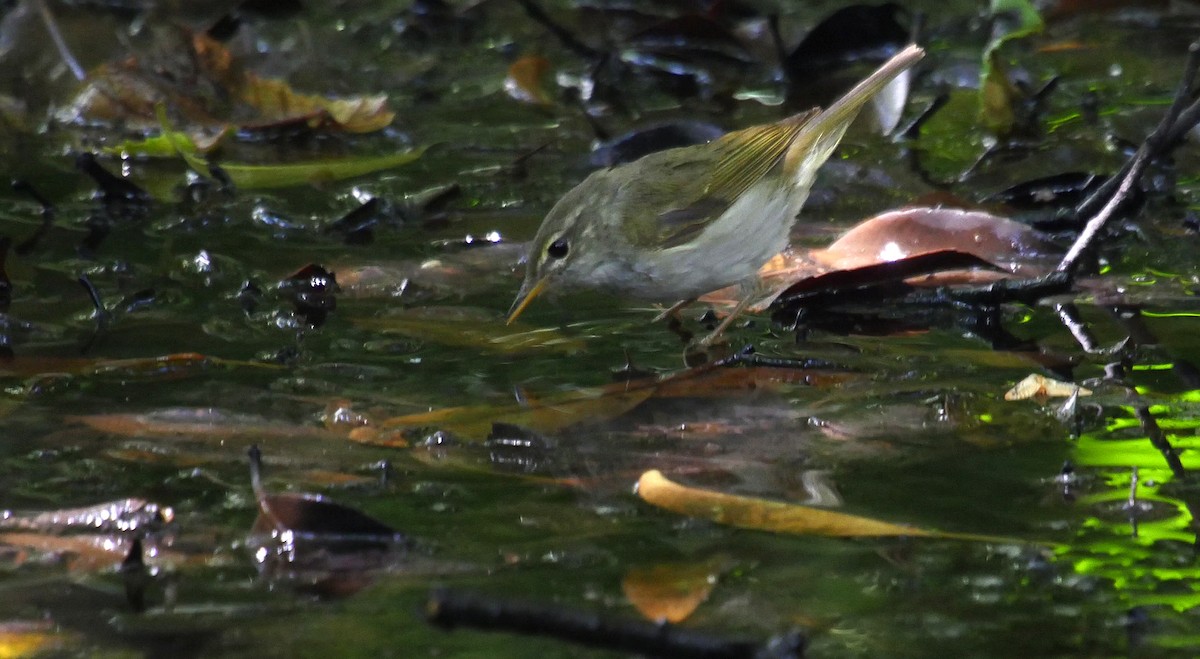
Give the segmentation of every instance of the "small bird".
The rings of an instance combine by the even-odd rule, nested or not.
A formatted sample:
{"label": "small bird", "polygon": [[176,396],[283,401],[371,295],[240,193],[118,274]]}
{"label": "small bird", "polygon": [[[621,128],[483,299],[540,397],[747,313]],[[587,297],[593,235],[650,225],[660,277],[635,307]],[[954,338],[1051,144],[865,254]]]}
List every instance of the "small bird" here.
{"label": "small bird", "polygon": [[596,171],[563,196],[550,211],[537,231],[527,258],[525,278],[507,317],[510,324],[543,291],[589,287],[636,299],[674,305],[670,312],[709,292],[738,283],[742,299],[732,313],[700,345],[709,345],[755,297],[758,269],[788,245],[790,230],[810,191],[817,170],[826,161],[862,107],[891,81],[925,56],[922,48],[910,44],[823,111],[815,108],[775,122],[731,132],[709,143],[660,151],[630,163]]}

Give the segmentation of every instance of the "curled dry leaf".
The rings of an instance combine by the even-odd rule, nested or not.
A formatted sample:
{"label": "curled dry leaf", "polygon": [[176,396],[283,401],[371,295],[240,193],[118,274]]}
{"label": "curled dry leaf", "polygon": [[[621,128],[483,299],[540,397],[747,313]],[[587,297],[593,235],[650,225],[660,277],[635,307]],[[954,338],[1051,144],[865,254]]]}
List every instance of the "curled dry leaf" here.
{"label": "curled dry leaf", "polygon": [[1005,401],[1015,401],[1031,399],[1042,401],[1056,397],[1089,396],[1094,392],[1073,383],[1059,381],[1037,374],[1031,374],[1012,387],[1004,396]]}
{"label": "curled dry leaf", "polygon": [[251,74],[246,77],[240,89],[241,100],[258,110],[263,120],[270,122],[302,121],[312,128],[333,128],[355,133],[375,132],[392,124],[395,114],[389,109],[387,95],[375,95],[338,99],[302,94],[294,91],[283,81],[260,78]]}
{"label": "curled dry leaf", "polygon": [[800,505],[723,493],[680,485],[669,480],[657,469],[643,473],[637,484],[637,494],[649,504],[682,515],[710,520],[717,523],[747,529],[792,534],[837,537],[877,537],[888,536],[927,537],[1009,543],[1015,540],[980,535],[949,533],[898,524]]}
{"label": "curled dry leaf", "polygon": [[[757,274],[769,293],[750,307],[759,312],[778,298],[849,288],[862,287],[903,280],[913,285],[937,286],[957,284],[976,285],[1011,277],[1033,278],[1051,270],[1057,248],[1028,226],[1003,217],[984,212],[940,207],[913,207],[887,212],[863,221],[851,228],[827,248],[804,251],[791,248],[764,264]],[[715,304],[731,303],[738,298],[735,288],[727,288],[703,296],[700,300]]]}
{"label": "curled dry leaf", "polygon": [[972,255],[1021,276],[1032,276],[1040,272],[1036,260],[1056,253],[1058,249],[1027,226],[1006,218],[979,211],[932,207],[915,207],[887,212],[859,223],[824,250],[814,250],[809,254],[813,260],[829,268],[846,269],[894,261],[904,258],[948,250]]}

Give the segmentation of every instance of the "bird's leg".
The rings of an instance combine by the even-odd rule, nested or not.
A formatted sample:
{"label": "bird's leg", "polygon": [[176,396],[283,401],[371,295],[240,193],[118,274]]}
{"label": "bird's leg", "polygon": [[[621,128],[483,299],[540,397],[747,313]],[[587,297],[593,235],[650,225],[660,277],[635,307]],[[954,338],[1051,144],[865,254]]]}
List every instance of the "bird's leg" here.
{"label": "bird's leg", "polygon": [[754,308],[754,303],[761,298],[765,290],[764,283],[758,276],[754,275],[741,282],[739,286],[740,299],[734,308],[717,326],[713,331],[692,345],[698,348],[707,348],[715,342],[741,314],[748,310]]}
{"label": "bird's leg", "polygon": [[696,301],[696,298],[687,298],[676,302],[668,308],[658,314],[651,322],[657,323],[672,317],[678,317],[679,312],[684,308]]}
{"label": "bird's leg", "polygon": [[700,348],[707,348],[720,338],[725,331],[737,317],[749,307],[754,297],[753,295],[745,295],[738,303],[735,307],[717,326],[713,331],[696,342],[693,345]]}

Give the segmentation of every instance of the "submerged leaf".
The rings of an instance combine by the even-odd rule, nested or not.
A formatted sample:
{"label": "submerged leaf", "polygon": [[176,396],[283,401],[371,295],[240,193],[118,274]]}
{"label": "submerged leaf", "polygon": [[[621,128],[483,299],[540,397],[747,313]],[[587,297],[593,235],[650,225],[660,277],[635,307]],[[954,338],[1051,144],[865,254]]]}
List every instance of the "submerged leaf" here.
{"label": "submerged leaf", "polygon": [[67,122],[101,120],[148,128],[158,123],[155,111],[156,106],[166,105],[192,129],[235,124],[246,127],[262,124],[300,123],[311,128],[334,129],[357,133],[377,131],[389,125],[395,117],[383,95],[337,99],[298,93],[284,82],[260,77],[246,70],[224,45],[205,34],[181,29],[160,33],[160,52],[145,56],[131,56],[120,62],[101,66],[90,74],[84,88],[60,117]]}
{"label": "submerged leaf", "polygon": [[[272,165],[252,165],[233,163],[220,163],[220,168],[239,189],[263,189],[287,187],[302,185],[321,185],[406,165],[420,158],[425,151],[424,147],[382,156],[366,156]],[[213,173],[207,165],[193,158],[188,164],[205,176],[213,177]]]}
{"label": "submerged leaf", "polygon": [[306,493],[269,494],[262,485],[261,453],[256,445],[249,450],[251,465],[251,481],[260,513],[253,525],[249,540],[260,570],[275,577],[297,580],[324,596],[347,596],[371,583],[374,571],[384,568],[401,558],[409,543],[405,536],[386,524],[354,508],[328,500],[319,495]]}
{"label": "submerged leaf", "polygon": [[697,563],[663,564],[632,568],[626,572],[622,580],[622,590],[629,602],[645,617],[656,622],[678,623],[688,618],[707,598],[715,586],[726,561],[720,558]]}
{"label": "submerged leaf", "polygon": [[217,147],[234,129],[230,126],[225,126],[215,133],[187,133],[175,131],[170,133],[165,133],[139,140],[126,141],[103,150],[106,154],[124,157],[173,157],[184,151],[190,154],[207,153]]}
{"label": "submerged leaf", "polygon": [[69,421],[81,423],[97,431],[124,437],[183,437],[201,440],[222,441],[241,439],[340,439],[343,435],[321,428],[289,423],[256,415],[241,414],[215,408],[166,408],[140,414],[103,414],[68,417]]}
{"label": "submerged leaf", "polygon": [[468,310],[445,307],[430,307],[404,310],[384,317],[354,320],[355,325],[371,330],[398,334],[446,345],[473,348],[496,353],[509,354],[540,350],[549,350],[570,354],[582,350],[585,344],[581,338],[568,336],[552,328],[531,328],[498,324],[490,314],[480,315]]}
{"label": "submerged leaf", "polygon": [[551,104],[551,99],[545,88],[545,78],[550,69],[550,63],[546,58],[538,56],[524,56],[515,61],[509,68],[504,84],[505,91],[513,99],[521,102],[539,105],[547,105]]}
{"label": "submerged leaf", "polygon": [[0,529],[16,529],[29,531],[58,532],[85,530],[95,532],[125,532],[160,527],[173,519],[173,509],[140,499],[123,499],[116,501],[79,508],[29,513],[0,511]]}
{"label": "submerged leaf", "polygon": [[[615,385],[597,390],[585,390],[531,402],[526,405],[495,406],[489,405],[446,408],[388,419],[382,424],[385,429],[434,427],[470,438],[484,439],[495,423],[505,423],[520,426],[541,432],[553,432],[580,423],[602,420],[618,416],[637,406],[653,394],[657,385],[645,383],[633,386]],[[363,439],[369,443],[375,438],[367,436]]]}

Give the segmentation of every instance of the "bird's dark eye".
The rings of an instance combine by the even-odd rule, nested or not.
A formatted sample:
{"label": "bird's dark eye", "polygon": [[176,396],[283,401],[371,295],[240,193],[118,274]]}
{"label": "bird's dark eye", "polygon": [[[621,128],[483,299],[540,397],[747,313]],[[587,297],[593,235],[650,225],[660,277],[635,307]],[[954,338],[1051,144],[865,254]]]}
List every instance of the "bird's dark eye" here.
{"label": "bird's dark eye", "polygon": [[546,252],[551,258],[558,259],[564,258],[569,253],[569,243],[564,239],[559,239],[554,241],[547,247]]}

